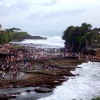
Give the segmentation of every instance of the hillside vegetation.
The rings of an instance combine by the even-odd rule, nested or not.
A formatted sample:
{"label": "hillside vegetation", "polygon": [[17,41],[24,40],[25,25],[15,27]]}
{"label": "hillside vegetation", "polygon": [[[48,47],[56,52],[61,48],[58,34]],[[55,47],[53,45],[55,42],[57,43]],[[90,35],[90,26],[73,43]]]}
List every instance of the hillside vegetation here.
{"label": "hillside vegetation", "polygon": [[12,40],[12,35],[10,33],[6,33],[4,34],[0,34],[0,44],[5,43],[7,43]]}
{"label": "hillside vegetation", "polygon": [[29,34],[26,32],[9,32],[9,33],[12,37],[12,39],[16,39],[27,36]]}
{"label": "hillside vegetation", "polygon": [[5,43],[7,43],[13,40],[14,39],[16,39],[27,36],[29,34],[26,32],[7,32],[4,34],[0,34],[0,44]]}

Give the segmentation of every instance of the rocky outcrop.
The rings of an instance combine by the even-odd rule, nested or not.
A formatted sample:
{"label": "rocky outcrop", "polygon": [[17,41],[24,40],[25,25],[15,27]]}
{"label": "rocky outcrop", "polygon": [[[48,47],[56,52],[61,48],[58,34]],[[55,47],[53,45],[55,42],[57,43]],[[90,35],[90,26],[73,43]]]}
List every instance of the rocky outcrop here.
{"label": "rocky outcrop", "polygon": [[[45,73],[49,73],[49,70],[47,71],[46,72],[44,68],[43,71],[44,69],[44,73],[39,73],[40,74],[36,73],[32,73],[32,71],[30,77],[26,78],[28,79],[19,80],[15,79],[11,80],[7,79],[9,80],[1,80],[0,84],[0,88],[8,88],[15,87],[13,88],[17,87],[15,88],[20,87],[31,87],[29,86],[37,87],[37,86],[46,88],[52,88],[50,89],[54,88],[58,85],[61,85],[63,82],[68,80],[68,78],[63,77],[66,76],[76,76],[74,75],[69,71],[74,68],[69,68],[71,69],[67,68],[62,69],[64,68],[60,69],[58,69],[50,70],[51,74],[45,74]],[[35,90],[38,92],[43,92],[43,88],[42,89],[42,91],[40,88]],[[48,91],[50,90],[45,90],[44,92],[50,91],[49,92],[52,90]]]}
{"label": "rocky outcrop", "polygon": [[36,36],[32,36],[29,34],[27,34],[27,35],[19,37],[14,37],[12,41],[23,41],[25,39],[47,39],[47,37]]}

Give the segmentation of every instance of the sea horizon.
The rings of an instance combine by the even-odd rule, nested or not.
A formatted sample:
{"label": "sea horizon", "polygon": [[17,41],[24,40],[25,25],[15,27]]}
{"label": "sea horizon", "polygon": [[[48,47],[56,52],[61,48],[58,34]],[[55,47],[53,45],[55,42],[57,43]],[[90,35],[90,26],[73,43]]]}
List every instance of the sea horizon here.
{"label": "sea horizon", "polygon": [[30,31],[27,33],[33,36],[58,36],[62,37],[63,35],[63,31],[61,30],[40,30],[36,31]]}

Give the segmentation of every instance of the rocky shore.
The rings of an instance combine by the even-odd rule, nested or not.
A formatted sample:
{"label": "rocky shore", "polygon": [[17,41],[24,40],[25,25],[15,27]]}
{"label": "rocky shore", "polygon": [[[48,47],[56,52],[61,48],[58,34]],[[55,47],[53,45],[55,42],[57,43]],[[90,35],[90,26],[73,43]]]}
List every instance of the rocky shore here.
{"label": "rocky shore", "polygon": [[[59,63],[60,67],[56,69],[52,69],[46,70],[48,69],[41,68],[39,63],[36,63],[35,66],[32,67],[31,70],[25,70],[20,68],[20,69],[19,73],[20,72],[26,73],[23,75],[23,79],[21,79],[20,76],[18,76],[19,78],[9,79],[11,78],[6,78],[1,80],[0,83],[0,88],[4,88],[17,87],[26,87],[31,86],[35,87],[39,86],[43,86],[51,88],[55,88],[57,85],[61,85],[62,81],[63,82],[67,80],[63,77],[66,76],[76,76],[72,74],[71,71],[71,70],[75,70],[77,63],[81,63],[81,60],[80,62],[77,60],[70,60],[62,59],[64,60],[59,59],[61,60],[54,60],[56,61],[52,60],[54,61],[51,60],[52,64],[53,62],[55,63]],[[68,63],[73,63],[71,64],[73,65],[69,66],[70,64]]]}
{"label": "rocky shore", "polygon": [[[70,72],[76,69],[78,64],[82,64],[80,63],[88,61],[87,59],[80,59],[79,61],[78,57],[61,57],[61,58],[42,60],[43,59],[37,60],[24,60],[26,59],[21,60],[17,60],[14,62],[17,62],[20,67],[19,68],[19,72],[18,72],[16,77],[12,78],[11,79],[11,75],[9,71],[5,71],[6,75],[5,73],[5,77],[4,79],[0,78],[0,89],[4,89],[17,88],[36,87],[34,90],[27,90],[26,92],[34,91],[38,93],[43,93],[52,92],[55,87],[56,89],[56,86],[61,85],[63,82],[68,80],[68,77],[73,76],[73,77],[77,76]],[[51,69],[42,68],[41,65],[41,63],[44,63],[48,65],[49,63],[52,64],[57,64],[59,67]],[[33,64],[30,69],[24,69],[22,62],[24,61],[28,61],[27,62],[33,61],[34,62],[34,66]],[[16,96],[12,96],[15,94],[13,92],[13,94],[5,95],[0,95],[0,100],[9,100],[9,98],[16,98]],[[12,49],[16,49],[16,47],[12,46]],[[5,60],[4,59],[5,58],[1,58],[1,60],[4,60],[5,63]],[[3,55],[1,56],[3,57],[7,54]],[[16,94],[20,94],[20,92],[16,93]],[[25,48],[21,49],[22,50]],[[2,52],[1,54],[3,54]],[[18,49],[18,46],[17,47]],[[21,74],[22,73],[24,74]]]}
{"label": "rocky shore", "polygon": [[21,37],[16,37],[18,38],[14,37],[12,41],[15,42],[23,41],[25,39],[47,39],[47,37],[36,36],[32,36],[29,34],[26,35]]}
{"label": "rocky shore", "polygon": [[[56,63],[54,62],[58,63],[59,62],[60,67],[56,69],[50,69],[48,70],[40,67],[40,64],[36,62],[35,65],[36,66],[33,66],[30,70],[26,70],[20,69],[19,73],[23,72],[25,74],[22,76],[20,76],[20,73],[17,77],[19,78],[16,78],[12,79],[8,77],[7,79],[5,76],[5,79],[1,79],[0,82],[0,89],[4,89],[17,88],[35,87],[37,87],[33,90],[27,90],[24,92],[31,92],[33,91],[37,93],[45,93],[52,92],[55,87],[56,89],[56,86],[61,85],[63,82],[68,80],[69,79],[64,76],[66,76],[70,77],[71,76],[76,76],[70,72],[73,70],[75,70],[77,64],[82,62],[77,60],[71,60],[61,59],[63,60],[59,59],[61,60],[53,60],[49,61],[49,62]],[[16,93],[5,95],[0,95],[0,100],[9,100],[9,98],[16,98],[15,94],[16,95],[18,95],[21,93],[19,92],[17,93]],[[68,63],[72,63],[71,65]],[[48,60],[47,62],[48,64]]]}

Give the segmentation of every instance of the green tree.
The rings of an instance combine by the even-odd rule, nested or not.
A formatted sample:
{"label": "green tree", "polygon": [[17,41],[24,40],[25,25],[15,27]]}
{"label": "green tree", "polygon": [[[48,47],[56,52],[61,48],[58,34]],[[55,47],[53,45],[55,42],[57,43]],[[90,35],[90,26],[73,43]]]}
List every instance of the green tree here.
{"label": "green tree", "polygon": [[70,49],[74,52],[82,51],[82,49],[85,49],[88,44],[92,42],[94,42],[92,41],[96,38],[97,32],[98,31],[91,30],[92,26],[91,24],[83,23],[82,24],[80,27],[76,26],[78,27],[72,26],[68,27],[64,32],[62,39],[65,40],[65,48],[69,48]]}
{"label": "green tree", "polygon": [[8,41],[6,42],[10,42],[12,40],[12,36],[9,32],[7,33]]}
{"label": "green tree", "polygon": [[3,34],[0,34],[0,43],[7,43],[8,42],[8,38],[7,35]]}

